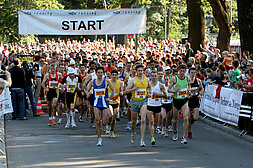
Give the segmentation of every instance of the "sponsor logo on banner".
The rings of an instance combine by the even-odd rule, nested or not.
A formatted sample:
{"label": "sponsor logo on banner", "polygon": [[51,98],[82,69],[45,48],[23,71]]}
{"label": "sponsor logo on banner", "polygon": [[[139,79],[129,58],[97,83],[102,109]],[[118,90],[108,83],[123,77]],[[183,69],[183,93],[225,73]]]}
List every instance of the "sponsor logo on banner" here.
{"label": "sponsor logo on banner", "polygon": [[238,124],[241,104],[243,92],[233,89],[222,87],[221,90],[220,99],[216,98],[215,97],[216,93],[217,85],[207,85],[205,89],[204,95],[201,101],[200,110],[203,113],[208,116],[223,122],[233,125],[237,126]]}

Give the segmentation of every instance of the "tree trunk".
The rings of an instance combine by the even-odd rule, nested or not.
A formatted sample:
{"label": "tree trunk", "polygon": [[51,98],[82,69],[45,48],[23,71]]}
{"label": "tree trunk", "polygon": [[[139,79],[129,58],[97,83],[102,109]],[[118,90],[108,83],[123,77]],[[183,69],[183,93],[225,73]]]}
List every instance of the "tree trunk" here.
{"label": "tree trunk", "polygon": [[231,29],[231,25],[229,15],[229,8],[227,4],[226,0],[208,0],[212,8],[213,14],[214,17],[218,25],[219,29],[219,31],[217,39],[217,46],[221,51],[221,52],[225,50],[229,51],[230,49],[230,45]]}
{"label": "tree trunk", "polygon": [[253,35],[253,1],[251,0],[237,0],[238,10],[239,31],[240,34],[241,48],[242,53],[245,51],[249,51],[251,55],[253,52],[253,41],[252,43]]}
{"label": "tree trunk", "polygon": [[191,44],[191,47],[194,51],[196,54],[196,51],[200,49],[200,45],[201,43],[204,47],[205,31],[205,21],[203,9],[201,2],[201,0],[187,0],[187,9],[189,21],[189,26],[188,39]]}
{"label": "tree trunk", "polygon": [[[123,35],[117,35],[115,39],[115,46],[117,46],[117,44],[123,44],[127,45],[127,35],[125,34],[121,34]],[[132,0],[132,2],[128,3],[129,2],[125,2],[121,4],[121,8],[130,8],[134,7],[134,6],[136,2],[136,0]]]}
{"label": "tree trunk", "polygon": [[172,4],[172,0],[169,0],[169,6],[167,12],[167,27],[166,36],[169,40],[170,31],[171,19],[171,12]]}

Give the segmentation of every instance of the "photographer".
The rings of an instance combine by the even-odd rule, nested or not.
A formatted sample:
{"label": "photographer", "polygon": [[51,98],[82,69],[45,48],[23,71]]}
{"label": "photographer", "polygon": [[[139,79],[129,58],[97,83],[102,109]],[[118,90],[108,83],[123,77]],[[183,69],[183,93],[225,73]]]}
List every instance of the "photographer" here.
{"label": "photographer", "polygon": [[32,65],[31,65],[26,61],[25,60],[22,64],[23,69],[25,74],[25,85],[24,89],[25,95],[27,94],[30,101],[32,108],[34,118],[35,117],[39,116],[36,111],[36,105],[34,97],[34,94],[32,86],[33,85],[32,80],[34,80],[34,75],[32,69]]}

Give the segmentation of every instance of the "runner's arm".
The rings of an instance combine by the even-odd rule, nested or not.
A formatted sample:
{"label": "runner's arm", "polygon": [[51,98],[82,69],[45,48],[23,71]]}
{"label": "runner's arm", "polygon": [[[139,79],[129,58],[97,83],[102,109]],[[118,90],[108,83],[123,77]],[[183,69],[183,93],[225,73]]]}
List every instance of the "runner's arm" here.
{"label": "runner's arm", "polygon": [[132,79],[126,89],[123,93],[124,95],[129,93],[135,90],[137,90],[137,87],[133,88],[133,87],[135,83],[135,79]]}
{"label": "runner's arm", "polygon": [[200,91],[199,92],[200,96],[202,96],[204,92],[204,88],[200,79],[197,79],[197,83],[198,81]]}
{"label": "runner's arm", "polygon": [[90,82],[87,88],[87,90],[86,94],[88,94],[93,86],[93,82]]}
{"label": "runner's arm", "polygon": [[176,78],[174,77],[172,77],[169,84],[168,91],[170,93],[175,93],[179,91],[179,89],[175,90],[172,90],[172,88],[176,83]]}
{"label": "runner's arm", "polygon": [[[82,81],[83,85],[82,83],[84,89],[87,90],[88,90],[87,86],[86,86],[88,82],[92,79],[92,76],[90,75],[88,75],[86,79],[85,77],[83,83]],[[91,81],[91,83],[92,83],[92,82]]]}
{"label": "runner's arm", "polygon": [[107,88],[109,86],[111,90],[112,91],[110,97],[109,95],[109,99],[110,99],[114,96],[115,90],[111,82],[107,79],[106,78]]}
{"label": "runner's arm", "polygon": [[44,78],[41,84],[41,85],[45,90],[46,88],[45,83],[48,79],[48,73],[47,73]]}

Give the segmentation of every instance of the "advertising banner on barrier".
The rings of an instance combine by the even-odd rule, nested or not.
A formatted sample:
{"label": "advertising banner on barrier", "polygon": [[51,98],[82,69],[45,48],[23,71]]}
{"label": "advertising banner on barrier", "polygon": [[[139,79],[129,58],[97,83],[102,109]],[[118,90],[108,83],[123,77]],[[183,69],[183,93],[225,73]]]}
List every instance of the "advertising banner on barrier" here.
{"label": "advertising banner on barrier", "polygon": [[11,113],[13,112],[13,108],[12,104],[11,97],[10,93],[9,88],[5,88],[3,92],[2,93],[1,95],[0,93],[0,116],[2,116],[2,115],[7,113]]}
{"label": "advertising banner on barrier", "polygon": [[117,34],[142,34],[146,33],[146,8],[133,8],[131,9],[108,9],[104,10],[100,9],[88,10],[20,10],[18,14],[19,28],[19,34],[27,34],[50,35],[94,35]]}
{"label": "advertising banner on barrier", "polygon": [[204,95],[201,102],[200,111],[208,116],[209,116],[220,121],[228,123],[232,125],[238,126],[239,117],[242,98],[243,92],[233,89],[222,87],[220,94],[220,99],[216,98],[215,99],[216,93],[217,85],[207,85],[205,89]]}

